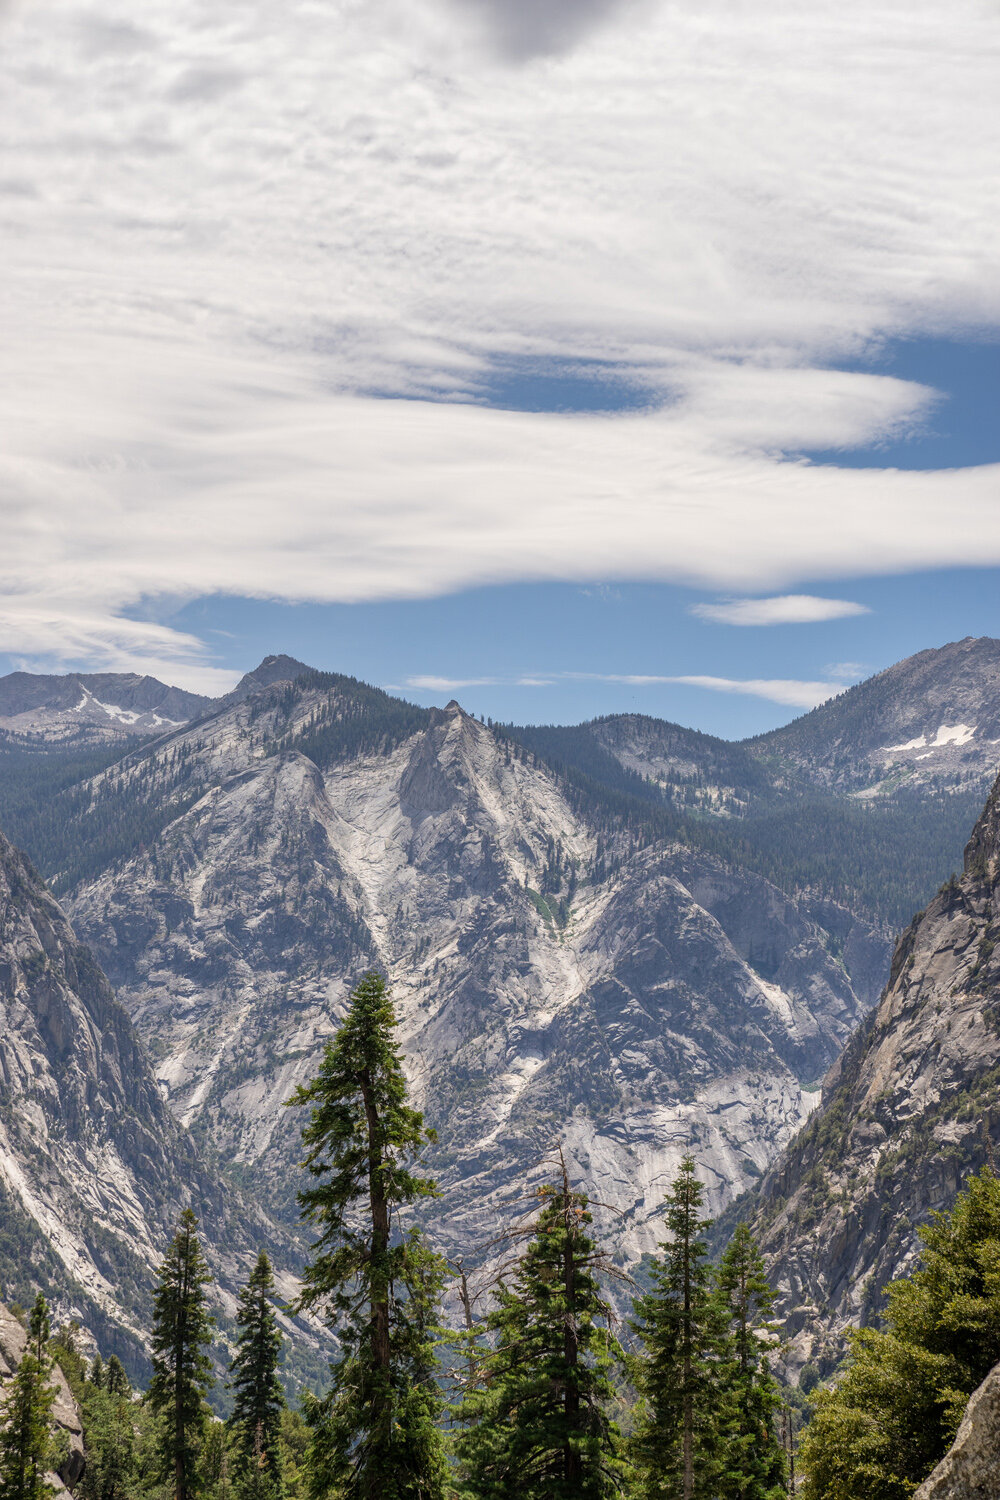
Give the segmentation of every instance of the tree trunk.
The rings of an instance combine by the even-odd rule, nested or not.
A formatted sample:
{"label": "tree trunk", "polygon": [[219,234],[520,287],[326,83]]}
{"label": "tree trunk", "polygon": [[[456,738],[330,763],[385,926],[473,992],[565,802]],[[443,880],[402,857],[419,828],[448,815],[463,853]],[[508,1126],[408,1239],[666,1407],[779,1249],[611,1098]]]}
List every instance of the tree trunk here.
{"label": "tree trunk", "polygon": [[[580,1436],[580,1405],[577,1373],[579,1354],[575,1304],[576,1298],[576,1270],[571,1239],[570,1202],[564,1166],[564,1220],[566,1231],[564,1258],[564,1291],[566,1302],[564,1329],[564,1356],[568,1377],[564,1395],[564,1407],[568,1436]],[[567,1442],[564,1451],[564,1472],[567,1483],[579,1485],[581,1479],[581,1460],[578,1448]]]}
{"label": "tree trunk", "polygon": [[389,1370],[390,1362],[389,1290],[384,1271],[390,1236],[389,1208],[382,1179],[383,1160],[378,1115],[372,1099],[371,1079],[365,1073],[358,1079],[366,1114],[368,1137],[368,1166],[371,1220],[372,1224],[372,1352],[375,1365],[381,1370]]}
{"label": "tree trunk", "polygon": [[691,1390],[692,1372],[692,1344],[691,1269],[690,1234],[685,1237],[684,1254],[684,1311],[683,1334],[684,1350],[683,1373],[684,1396],[683,1417],[683,1500],[692,1500],[694,1484],[693,1467],[693,1403]]}

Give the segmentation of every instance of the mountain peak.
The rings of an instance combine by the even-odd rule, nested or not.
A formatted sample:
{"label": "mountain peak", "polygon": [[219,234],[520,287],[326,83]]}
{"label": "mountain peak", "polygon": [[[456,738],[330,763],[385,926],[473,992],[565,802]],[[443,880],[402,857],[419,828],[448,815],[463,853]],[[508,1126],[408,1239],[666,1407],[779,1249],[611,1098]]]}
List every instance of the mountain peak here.
{"label": "mountain peak", "polygon": [[254,671],[246,673],[229,696],[227,701],[242,701],[263,688],[279,681],[292,681],[313,669],[300,661],[285,654],[271,655],[265,657]]}

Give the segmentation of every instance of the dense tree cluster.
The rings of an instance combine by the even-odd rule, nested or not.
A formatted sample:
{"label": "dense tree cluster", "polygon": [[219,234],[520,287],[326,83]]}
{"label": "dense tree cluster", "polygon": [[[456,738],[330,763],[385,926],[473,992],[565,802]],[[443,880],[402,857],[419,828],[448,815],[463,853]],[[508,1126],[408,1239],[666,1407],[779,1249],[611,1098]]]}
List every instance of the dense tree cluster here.
{"label": "dense tree cluster", "polygon": [[[0,1500],[47,1500],[68,1457],[53,1421],[58,1364],[83,1415],[86,1467],[72,1479],[80,1500],[710,1500],[905,1500],[948,1448],[970,1394],[1000,1358],[1000,1184],[989,1168],[971,1180],[952,1212],[924,1228],[921,1267],[892,1288],[886,1329],[857,1332],[846,1373],[815,1397],[798,1451],[800,1490],[790,1474],[786,1401],[770,1365],[781,1348],[761,1256],[746,1224],[738,1223],[717,1265],[708,1258],[702,1184],[685,1158],[664,1203],[665,1239],[647,1264],[624,1326],[614,1313],[632,1279],[596,1235],[588,1196],[572,1185],[561,1148],[527,1207],[485,1251],[477,1287],[460,1261],[455,1291],[464,1315],[459,1331],[444,1329],[441,1304],[449,1269],[419,1225],[437,1192],[422,1163],[435,1138],[408,1100],[386,983],[372,972],[360,982],[317,1074],[288,1103],[310,1111],[303,1132],[308,1184],[299,1195],[304,1219],[318,1232],[296,1303],[281,1311],[268,1255],[262,1250],[239,1299],[228,1376],[232,1414],[221,1422],[207,1403],[215,1376],[209,1349],[218,1336],[209,1305],[211,1279],[190,1209],[183,1212],[161,1266],[154,1298],[153,1378],[145,1394],[135,1393],[118,1358],[84,1360],[73,1324],[52,1334],[41,1294],[31,1310],[23,1356],[0,1402]],[[338,1339],[328,1391],[301,1395],[301,1411],[289,1410],[281,1382],[282,1316],[306,1313],[327,1321]]]}

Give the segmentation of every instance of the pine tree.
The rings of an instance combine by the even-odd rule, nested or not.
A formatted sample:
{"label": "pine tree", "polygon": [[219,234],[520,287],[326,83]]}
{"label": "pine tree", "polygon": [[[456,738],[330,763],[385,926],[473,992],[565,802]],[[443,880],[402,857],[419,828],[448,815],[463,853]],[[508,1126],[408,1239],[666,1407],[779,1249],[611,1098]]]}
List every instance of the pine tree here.
{"label": "pine tree", "polygon": [[38,1293],[31,1312],[28,1339],[17,1369],[0,1410],[0,1500],[42,1500],[56,1492],[45,1478],[53,1457],[52,1411],[58,1389],[50,1382],[54,1367],[47,1348],[50,1331],[48,1312],[44,1297]]}
{"label": "pine tree", "polygon": [[239,1300],[237,1319],[239,1330],[236,1353],[230,1365],[231,1387],[236,1394],[231,1421],[238,1493],[248,1500],[279,1500],[281,1490],[280,1430],[285,1400],[277,1372],[283,1344],[271,1300],[274,1288],[272,1269],[266,1252],[262,1250]]}
{"label": "pine tree", "polygon": [[146,1399],[160,1420],[159,1445],[160,1478],[171,1487],[174,1500],[196,1500],[198,1459],[206,1427],[205,1395],[212,1385],[211,1363],[204,1349],[210,1344],[214,1320],[208,1311],[205,1288],[212,1280],[198,1243],[196,1218],[189,1208],[182,1212],[178,1227],[161,1267],[154,1300],[153,1351],[153,1376]]}
{"label": "pine tree", "polygon": [[768,1322],[775,1298],[766,1278],[761,1255],[746,1223],[739,1223],[720,1264],[717,1281],[721,1312],[729,1328],[719,1372],[721,1439],[721,1462],[716,1491],[721,1500],[783,1500],[787,1493],[787,1475],[784,1452],[775,1425],[783,1401],[767,1358],[774,1342],[774,1325]]}
{"label": "pine tree", "polygon": [[444,1494],[445,1466],[436,1421],[441,1409],[433,1344],[443,1267],[415,1227],[404,1235],[397,1228],[400,1211],[435,1192],[434,1183],[416,1173],[421,1149],[434,1136],[406,1100],[406,1083],[393,1038],[395,1017],[384,979],[370,971],[353,991],[344,1021],[326,1050],[318,1075],[288,1102],[313,1107],[302,1136],[307,1152],[304,1164],[316,1184],[299,1194],[303,1217],[320,1229],[296,1309],[323,1309],[338,1332],[342,1353],[331,1366],[334,1387],[326,1398],[306,1403],[306,1415],[312,1429],[311,1486],[315,1497],[337,1494],[338,1500],[437,1500]]}
{"label": "pine tree", "polygon": [[604,1500],[624,1493],[625,1477],[619,1433],[608,1412],[616,1394],[609,1374],[620,1352],[609,1328],[611,1308],[600,1292],[598,1273],[611,1270],[609,1259],[588,1232],[592,1221],[585,1195],[571,1190],[563,1161],[560,1185],[542,1189],[544,1207],[530,1225],[530,1240],[509,1281],[502,1281],[496,1294],[498,1306],[487,1320],[497,1342],[481,1363],[485,1392],[466,1401],[461,1417],[472,1424],[455,1445],[463,1472],[465,1494],[478,1500]]}
{"label": "pine tree", "polygon": [[703,1236],[712,1222],[701,1218],[703,1190],[696,1177],[693,1157],[686,1157],[665,1203],[669,1240],[661,1243],[662,1257],[651,1266],[651,1291],[636,1301],[635,1329],[644,1347],[644,1356],[635,1363],[635,1378],[643,1400],[633,1444],[639,1494],[643,1500],[710,1500],[716,1493],[718,1438],[718,1358],[724,1329]]}

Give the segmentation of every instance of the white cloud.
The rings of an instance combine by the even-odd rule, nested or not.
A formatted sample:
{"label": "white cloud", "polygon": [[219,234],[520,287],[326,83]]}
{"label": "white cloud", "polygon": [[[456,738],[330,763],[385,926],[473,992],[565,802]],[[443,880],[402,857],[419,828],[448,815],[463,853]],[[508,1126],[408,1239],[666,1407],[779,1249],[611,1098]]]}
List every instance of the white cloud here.
{"label": "white cloud", "polygon": [[493,677],[451,678],[435,675],[417,675],[405,678],[406,686],[412,689],[434,692],[453,692],[467,687],[496,685],[499,680]]}
{"label": "white cloud", "polygon": [[868,606],[849,601],[808,595],[794,594],[752,599],[734,599],[691,605],[690,612],[696,616],[716,622],[738,626],[765,626],[787,624],[820,622],[870,613]]}
{"label": "white cloud", "polygon": [[844,683],[785,679],[730,679],[712,676],[697,675],[672,678],[674,682],[721,692],[749,695],[763,698],[785,706],[812,709],[844,690]]}
{"label": "white cloud", "polygon": [[[143,602],[222,592],[298,601],[413,596],[514,579],[659,579],[748,593],[863,572],[1000,562],[998,470],[932,475],[809,467],[795,453],[863,444],[925,422],[934,393],[902,381],[830,369],[836,358],[889,335],[984,324],[1000,317],[1000,271],[995,258],[997,17],[977,0],[873,6],[866,0],[677,0],[671,4],[504,5],[494,0],[331,0],[321,16],[311,0],[259,8],[240,0],[145,0],[140,21],[117,0],[37,0],[10,13],[0,69],[0,130],[4,139],[0,524],[1,649],[146,665],[186,681],[209,670],[199,641],[128,617]],[[494,370],[520,358],[609,362],[667,404],[622,418],[533,416],[478,408]],[[519,28],[501,65],[479,46],[487,7]]]}
{"label": "white cloud", "polygon": [[759,697],[787,706],[808,709],[815,707],[844,690],[844,683],[787,679],[732,679],[709,675],[678,675],[565,673],[567,677],[635,686],[680,685],[699,687],[714,691]]}

